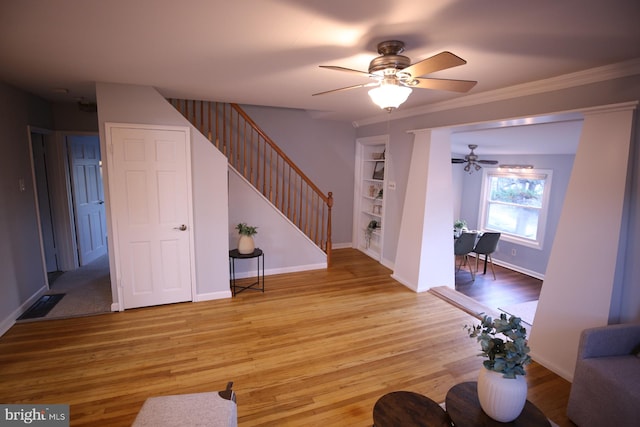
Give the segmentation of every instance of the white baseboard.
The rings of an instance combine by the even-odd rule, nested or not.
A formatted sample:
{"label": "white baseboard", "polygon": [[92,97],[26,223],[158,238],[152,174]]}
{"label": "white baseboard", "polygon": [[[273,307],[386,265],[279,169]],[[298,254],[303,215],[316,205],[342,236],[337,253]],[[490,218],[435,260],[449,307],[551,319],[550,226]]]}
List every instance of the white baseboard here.
{"label": "white baseboard", "polygon": [[352,243],[350,242],[346,243],[333,243],[332,245],[332,249],[339,249],[352,248]]}
{"label": "white baseboard", "polygon": [[392,273],[391,276],[391,278],[397,281],[404,286],[413,291],[416,292],[416,289],[413,284],[412,284],[408,281],[398,276],[394,273]]}
{"label": "white baseboard", "polygon": [[[325,261],[324,263],[305,265],[289,267],[269,269],[264,269],[264,275],[267,276],[271,275],[305,271],[323,269],[327,269],[327,264]],[[236,279],[240,279],[252,277],[256,277],[255,270],[247,272],[237,272],[235,276]]]}
{"label": "white baseboard", "polygon": [[542,357],[539,357],[535,351],[531,350],[530,355],[533,360],[566,380],[573,383],[573,372],[567,372],[566,370],[559,367],[553,362],[546,359]]}
{"label": "white baseboard", "polygon": [[213,292],[200,294],[196,294],[193,301],[196,302],[206,301],[213,300],[229,298],[232,298],[232,294],[230,288],[229,290]]}
{"label": "white baseboard", "polygon": [[392,272],[395,268],[395,263],[385,258],[381,258],[380,263],[384,266],[392,270]]}
{"label": "white baseboard", "polygon": [[540,280],[544,280],[544,274],[539,273],[531,270],[529,270],[520,266],[514,265],[498,259],[493,258],[494,265],[495,264],[505,268],[521,273]]}
{"label": "white baseboard", "polygon": [[24,302],[6,318],[0,322],[0,336],[4,335],[15,323],[16,319],[28,310],[48,289],[46,285],[42,287],[28,299]]}

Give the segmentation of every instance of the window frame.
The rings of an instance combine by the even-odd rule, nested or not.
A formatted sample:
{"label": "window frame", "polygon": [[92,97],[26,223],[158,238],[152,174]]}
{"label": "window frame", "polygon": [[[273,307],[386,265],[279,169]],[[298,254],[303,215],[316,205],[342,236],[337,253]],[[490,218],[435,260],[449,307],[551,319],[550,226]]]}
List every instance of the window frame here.
{"label": "window frame", "polygon": [[[528,169],[516,170],[496,168],[483,168],[483,173],[481,189],[478,224],[481,231],[501,232],[501,240],[502,240],[540,250],[544,248],[544,238],[546,230],[549,206],[550,194],[552,190],[552,179],[553,171],[549,169]],[[496,177],[507,177],[516,178],[533,177],[537,176],[545,179],[545,186],[542,198],[542,204],[539,209],[537,233],[535,239],[531,239],[500,230],[490,228],[485,225],[486,224],[489,202],[490,186],[491,178]]]}

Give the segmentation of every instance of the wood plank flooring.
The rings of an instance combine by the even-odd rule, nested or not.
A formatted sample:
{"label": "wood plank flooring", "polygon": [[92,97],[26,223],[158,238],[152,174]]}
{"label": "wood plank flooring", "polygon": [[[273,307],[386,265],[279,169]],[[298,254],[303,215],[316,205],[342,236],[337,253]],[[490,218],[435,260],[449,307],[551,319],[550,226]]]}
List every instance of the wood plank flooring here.
{"label": "wood plank flooring", "polygon": [[[538,300],[542,286],[542,280],[537,279],[494,264],[496,276],[494,280],[490,266],[487,267],[487,273],[483,274],[482,260],[479,264],[479,274],[475,274],[475,280],[472,280],[471,276],[466,266],[459,270],[455,276],[455,289],[461,293],[471,298],[484,305],[495,309],[506,306],[529,301]],[[472,266],[475,271],[475,258],[471,259]]]}
{"label": "wood plank flooring", "polygon": [[[88,317],[17,324],[0,339],[0,403],[70,403],[72,426],[130,426],[146,397],[220,390],[231,380],[237,393],[239,426],[371,426],[373,403],[385,393],[396,390],[413,390],[441,403],[448,389],[458,382],[474,380],[481,365],[477,344],[466,336],[463,325],[477,322],[473,317],[429,293],[415,294],[389,277],[392,272],[356,250],[346,249],[334,251],[333,265],[330,269],[266,277],[266,293],[244,292],[233,299],[161,306]],[[572,425],[565,415],[570,384],[535,362],[528,367],[529,399],[561,427]]]}

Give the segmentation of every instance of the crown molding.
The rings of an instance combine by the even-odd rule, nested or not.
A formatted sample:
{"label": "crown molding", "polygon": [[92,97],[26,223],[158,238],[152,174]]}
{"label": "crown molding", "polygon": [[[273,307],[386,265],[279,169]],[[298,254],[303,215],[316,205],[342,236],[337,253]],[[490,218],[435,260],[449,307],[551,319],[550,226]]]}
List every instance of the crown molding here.
{"label": "crown molding", "polygon": [[[495,90],[482,92],[406,110],[394,111],[394,120],[443,111],[499,101],[565,89],[640,74],[640,57],[631,60],[558,76],[546,79],[529,82]],[[376,116],[353,122],[354,128],[387,121],[387,117]]]}

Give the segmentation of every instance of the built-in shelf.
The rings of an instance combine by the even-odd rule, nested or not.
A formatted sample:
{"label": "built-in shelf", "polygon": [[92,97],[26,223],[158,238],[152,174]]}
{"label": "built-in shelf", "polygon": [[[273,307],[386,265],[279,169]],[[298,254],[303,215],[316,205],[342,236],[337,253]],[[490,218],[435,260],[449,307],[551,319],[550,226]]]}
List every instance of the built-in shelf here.
{"label": "built-in shelf", "polygon": [[[358,138],[356,150],[354,209],[353,246],[376,260],[380,260],[382,256],[384,234],[383,229],[385,205],[384,194],[386,186],[386,170],[387,136]],[[378,224],[374,230],[368,230],[368,226],[373,220]]]}

